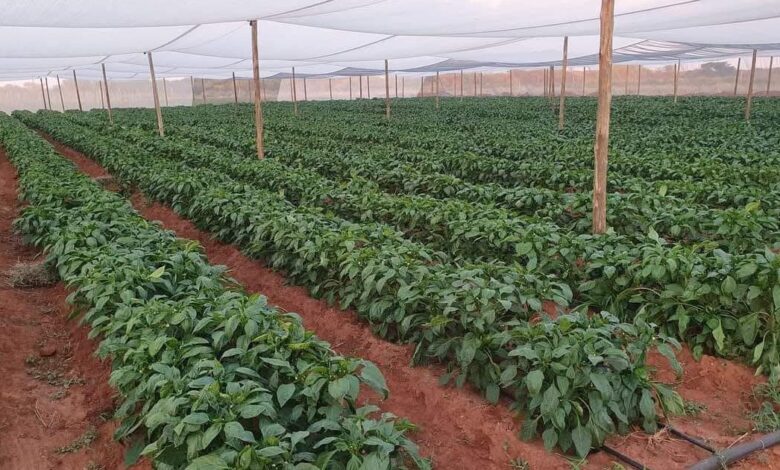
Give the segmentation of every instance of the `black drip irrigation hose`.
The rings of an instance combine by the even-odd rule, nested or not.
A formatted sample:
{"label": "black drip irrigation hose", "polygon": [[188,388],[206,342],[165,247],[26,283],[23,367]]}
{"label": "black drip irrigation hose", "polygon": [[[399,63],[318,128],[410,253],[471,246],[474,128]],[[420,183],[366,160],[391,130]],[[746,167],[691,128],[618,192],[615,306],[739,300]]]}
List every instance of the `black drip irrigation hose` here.
{"label": "black drip irrigation hose", "polygon": [[617,450],[606,445],[601,445],[600,449],[611,455],[612,455],[630,466],[637,470],[650,470],[647,466],[618,451]]}
{"label": "black drip irrigation hose", "polygon": [[709,445],[705,442],[699,438],[687,435],[668,424],[663,424],[662,427],[667,429],[670,433],[690,443],[710,452],[714,454],[717,453],[717,450]]}
{"label": "black drip irrigation hose", "polygon": [[759,438],[749,442],[727,449],[697,463],[690,467],[689,470],[717,470],[724,468],[728,465],[746,457],[755,451],[762,450],[780,443],[780,430],[764,435]]}

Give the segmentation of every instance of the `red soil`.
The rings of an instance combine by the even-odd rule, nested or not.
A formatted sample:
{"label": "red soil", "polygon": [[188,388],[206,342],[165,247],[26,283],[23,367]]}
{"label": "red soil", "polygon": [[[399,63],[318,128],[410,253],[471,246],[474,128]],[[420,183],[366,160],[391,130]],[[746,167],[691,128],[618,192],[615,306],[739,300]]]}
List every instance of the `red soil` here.
{"label": "red soil", "polygon": [[[67,318],[70,308],[66,301],[68,290],[60,283],[49,287],[29,288],[12,288],[8,282],[6,271],[18,262],[28,262],[40,257],[40,253],[22,244],[20,238],[13,233],[11,225],[20,208],[17,198],[16,172],[0,148],[0,274],[0,358],[0,376],[4,380],[0,392],[0,468],[25,470],[62,469],[83,470],[91,464],[107,469],[122,468],[125,448],[111,437],[116,425],[109,420],[114,406],[114,392],[108,384],[110,364],[93,356],[96,344],[87,337],[88,329]],[[57,453],[56,449],[69,445],[93,427],[98,436],[90,445],[71,453]],[[64,384],[69,378],[74,384]]]}
{"label": "red soil", "polygon": [[[211,263],[226,265],[232,276],[250,291],[265,294],[270,303],[301,315],[306,326],[331,343],[339,353],[361,357],[375,362],[386,377],[391,397],[380,404],[383,409],[408,418],[421,427],[413,436],[424,455],[431,457],[436,467],[450,469],[508,469],[513,458],[521,458],[533,469],[568,468],[567,461],[560,455],[546,452],[539,440],[527,443],[518,439],[519,422],[504,405],[490,406],[475,390],[440,387],[437,382],[442,370],[436,366],[410,367],[412,347],[387,342],[374,336],[367,325],[353,311],[341,311],[309,296],[304,288],[286,285],[284,276],[243,255],[236,247],[218,242],[167,207],[144,199],[137,193],[130,199],[134,206],[145,218],[158,221],[181,237],[200,241]],[[753,439],[745,412],[756,407],[749,394],[754,385],[762,381],[749,367],[707,355],[697,363],[686,348],[678,354],[684,370],[683,378],[677,379],[664,359],[654,353],[649,361],[657,370],[656,379],[665,383],[673,383],[684,398],[707,407],[696,416],[670,418],[670,424],[692,436],[703,438],[717,448],[724,448]],[[674,469],[683,468],[709,456],[707,452],[663,431],[651,436],[639,431],[628,435],[609,438],[607,444],[650,468]],[[756,454],[731,468],[780,469],[780,446]],[[76,163],[81,170],[93,177],[108,175],[98,164],[77,152],[50,139],[59,151]],[[605,452],[591,454],[582,468],[604,469],[619,461]]]}

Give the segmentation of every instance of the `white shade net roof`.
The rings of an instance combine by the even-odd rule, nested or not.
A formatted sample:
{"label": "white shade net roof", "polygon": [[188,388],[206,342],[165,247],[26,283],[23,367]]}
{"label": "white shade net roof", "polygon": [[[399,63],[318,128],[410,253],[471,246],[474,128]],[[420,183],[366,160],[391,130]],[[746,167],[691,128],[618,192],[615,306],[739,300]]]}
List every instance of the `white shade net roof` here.
{"label": "white shade net roof", "polygon": [[[600,0],[560,0],[530,1],[506,0],[196,0],[178,1],[142,0],[5,0],[0,18],[0,81],[76,72],[84,79],[100,79],[102,63],[111,79],[128,79],[148,77],[147,51],[152,51],[157,76],[194,76],[209,78],[251,77],[251,38],[247,20],[259,19],[259,41],[261,77],[286,77],[294,66],[300,76],[345,76],[383,73],[386,58],[392,72],[412,74],[475,68],[487,69],[557,65],[561,62],[563,36],[569,36],[569,60],[572,65],[597,64]],[[614,61],[618,63],[657,63],[678,60],[701,60],[747,55],[755,47],[763,56],[780,52],[780,0],[616,0],[615,11]]]}

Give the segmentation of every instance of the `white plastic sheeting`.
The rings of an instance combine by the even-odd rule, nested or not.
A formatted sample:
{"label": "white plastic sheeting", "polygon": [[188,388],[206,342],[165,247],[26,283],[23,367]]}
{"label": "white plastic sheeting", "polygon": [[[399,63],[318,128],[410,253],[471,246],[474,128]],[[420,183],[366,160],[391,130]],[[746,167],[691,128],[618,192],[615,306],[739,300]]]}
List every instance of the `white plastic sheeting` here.
{"label": "white plastic sheeting", "polygon": [[[85,79],[100,77],[100,63],[105,63],[110,79],[127,79],[148,77],[148,62],[143,52],[153,51],[156,72],[160,77],[192,75],[209,78],[251,75],[250,30],[246,20],[258,18],[261,77],[287,76],[294,65],[299,76],[361,75],[382,73],[387,58],[392,72],[418,73],[477,68],[533,67],[559,64],[564,35],[569,35],[569,58],[571,65],[588,65],[597,63],[599,0],[556,0],[534,1],[504,0],[201,0],[174,1],[144,0],[5,0],[0,18],[0,79],[5,80],[60,74],[76,69]],[[742,55],[757,47],[764,56],[780,50],[780,0],[617,0],[615,8],[614,62],[645,63],[711,59]]]}

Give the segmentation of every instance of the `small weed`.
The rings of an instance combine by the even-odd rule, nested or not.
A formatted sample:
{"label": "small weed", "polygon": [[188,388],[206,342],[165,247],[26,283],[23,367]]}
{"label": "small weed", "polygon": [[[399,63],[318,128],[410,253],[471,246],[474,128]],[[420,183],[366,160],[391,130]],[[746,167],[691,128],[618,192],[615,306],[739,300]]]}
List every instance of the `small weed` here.
{"label": "small weed", "polygon": [[758,410],[749,414],[749,418],[753,421],[754,429],[759,432],[772,432],[780,429],[780,414],[777,409],[780,409],[780,386],[779,379],[770,376],[770,380],[766,383],[756,385],[753,390],[753,396],[761,402]]}
{"label": "small weed", "polygon": [[530,466],[528,462],[524,459],[520,457],[516,457],[518,458],[511,459],[509,464],[511,469],[514,470],[529,470]]}
{"label": "small weed", "polygon": [[94,427],[90,427],[84,434],[66,446],[55,449],[55,453],[60,454],[74,453],[89,446],[97,439],[98,435],[97,431]]}
{"label": "small weed", "polygon": [[84,470],[105,470],[105,467],[92,461],[90,461],[84,468]]}
{"label": "small weed", "polygon": [[683,409],[684,415],[689,416],[697,416],[707,409],[707,405],[697,402],[693,401],[685,400]]}
{"label": "small weed", "polygon": [[605,467],[605,470],[626,470],[625,466],[622,465],[622,464],[615,462],[611,462],[611,464],[607,467]]}
{"label": "small weed", "polygon": [[30,288],[50,286],[57,281],[57,276],[50,264],[45,262],[36,262],[32,263],[18,263],[8,270],[6,274],[11,286],[17,288]]}
{"label": "small weed", "polygon": [[33,354],[29,355],[25,358],[25,365],[29,367],[33,367],[38,365],[39,364],[41,359],[36,355],[31,355]]}
{"label": "small weed", "polygon": [[68,393],[66,388],[61,388],[50,395],[51,399],[56,401],[66,397]]}

